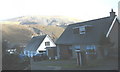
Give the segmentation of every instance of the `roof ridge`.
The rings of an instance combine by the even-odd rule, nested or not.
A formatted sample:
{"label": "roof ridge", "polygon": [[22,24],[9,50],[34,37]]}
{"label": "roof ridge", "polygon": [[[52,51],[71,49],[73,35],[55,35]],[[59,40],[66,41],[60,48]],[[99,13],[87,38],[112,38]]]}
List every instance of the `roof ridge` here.
{"label": "roof ridge", "polygon": [[99,19],[94,19],[86,21],[74,23],[72,24],[67,25],[70,26],[77,24],[89,22],[98,20],[108,18],[110,18],[110,16],[106,16],[108,17],[97,18]]}

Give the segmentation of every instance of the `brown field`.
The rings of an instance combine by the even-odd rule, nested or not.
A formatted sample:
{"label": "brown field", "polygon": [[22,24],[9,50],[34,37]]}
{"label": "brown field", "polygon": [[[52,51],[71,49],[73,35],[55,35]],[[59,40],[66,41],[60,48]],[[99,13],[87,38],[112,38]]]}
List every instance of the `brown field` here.
{"label": "brown field", "polygon": [[12,24],[2,24],[2,38],[7,40],[13,43],[24,43],[28,42],[31,38],[32,34],[36,35],[35,34],[35,33],[31,28],[33,27],[39,29],[45,33],[49,35],[51,35],[51,33],[53,33],[55,38],[58,38],[64,30],[64,28],[59,27],[55,26],[51,26],[39,25],[26,25]]}

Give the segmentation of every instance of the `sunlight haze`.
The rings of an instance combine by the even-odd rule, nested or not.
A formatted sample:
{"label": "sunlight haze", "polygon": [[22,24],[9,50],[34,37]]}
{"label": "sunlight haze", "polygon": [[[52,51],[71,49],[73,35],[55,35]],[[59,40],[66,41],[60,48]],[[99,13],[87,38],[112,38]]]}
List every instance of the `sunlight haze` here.
{"label": "sunlight haze", "polygon": [[118,4],[119,0],[0,0],[0,20],[4,20],[17,17],[22,16],[31,16],[35,15],[46,16],[66,16],[80,19],[81,20],[89,20],[98,18],[102,17],[109,16],[109,12],[111,11],[112,7],[113,9],[116,13],[117,15],[118,11]]}

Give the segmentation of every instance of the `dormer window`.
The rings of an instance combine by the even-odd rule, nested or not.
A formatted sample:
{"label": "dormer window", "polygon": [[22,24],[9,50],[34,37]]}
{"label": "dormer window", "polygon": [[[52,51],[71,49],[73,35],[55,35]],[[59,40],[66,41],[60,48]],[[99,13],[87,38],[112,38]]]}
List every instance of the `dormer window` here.
{"label": "dormer window", "polygon": [[79,29],[80,34],[85,34],[85,26],[80,26]]}
{"label": "dormer window", "polygon": [[73,32],[74,34],[78,34],[83,35],[87,33],[85,32],[88,32],[92,30],[93,28],[93,26],[91,25],[84,25],[76,27],[73,28]]}
{"label": "dormer window", "polygon": [[80,26],[78,27],[74,27],[73,29],[73,33],[76,34],[85,34],[85,26]]}

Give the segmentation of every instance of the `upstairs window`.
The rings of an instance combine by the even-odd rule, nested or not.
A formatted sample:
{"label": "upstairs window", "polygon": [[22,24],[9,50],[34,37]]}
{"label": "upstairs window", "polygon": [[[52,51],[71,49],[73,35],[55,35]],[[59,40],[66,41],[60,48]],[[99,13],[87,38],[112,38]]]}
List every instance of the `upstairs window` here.
{"label": "upstairs window", "polygon": [[85,26],[80,26],[79,29],[80,34],[85,34]]}
{"label": "upstairs window", "polygon": [[85,34],[85,26],[81,26],[73,28],[73,33],[76,34]]}
{"label": "upstairs window", "polygon": [[45,46],[50,46],[50,42],[45,42]]}

